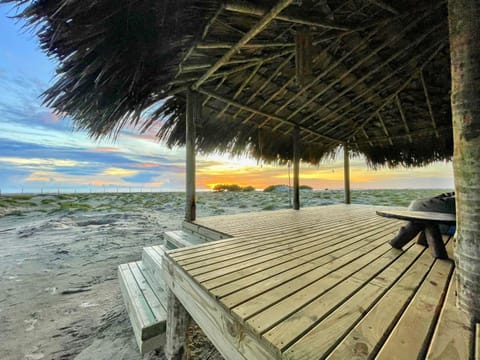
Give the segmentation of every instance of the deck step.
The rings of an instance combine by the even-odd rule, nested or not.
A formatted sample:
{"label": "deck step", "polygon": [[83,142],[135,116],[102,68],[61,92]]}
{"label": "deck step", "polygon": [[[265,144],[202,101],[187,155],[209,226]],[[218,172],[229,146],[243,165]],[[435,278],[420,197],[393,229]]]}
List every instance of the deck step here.
{"label": "deck step", "polygon": [[167,304],[167,297],[164,284],[162,273],[162,261],[163,255],[167,249],[162,245],[158,245],[154,246],[148,247],[143,248],[142,257],[142,262],[145,269],[145,275],[149,284],[151,284],[153,290],[161,302],[163,304]]}
{"label": "deck step", "polygon": [[163,289],[160,288],[163,284],[156,284],[152,287],[154,283],[151,279],[151,275],[147,273],[145,265],[142,261],[138,261],[125,264],[121,264],[118,268],[119,280],[122,293],[126,307],[133,329],[135,337],[141,353],[144,354],[161,347],[165,344],[166,312],[166,303]]}
{"label": "deck step", "polygon": [[175,231],[169,231],[164,233],[165,242],[165,246],[169,249],[173,249],[177,248],[188,247],[194,245],[205,243],[205,239],[199,237],[189,232],[181,230]]}

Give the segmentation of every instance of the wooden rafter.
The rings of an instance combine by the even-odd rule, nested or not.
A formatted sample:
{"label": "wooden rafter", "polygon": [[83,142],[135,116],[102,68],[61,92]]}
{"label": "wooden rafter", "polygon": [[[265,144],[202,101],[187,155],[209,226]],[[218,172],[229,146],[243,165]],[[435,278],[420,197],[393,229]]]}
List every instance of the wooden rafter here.
{"label": "wooden rafter", "polygon": [[[431,136],[435,134],[435,129],[423,129],[421,130],[413,131],[408,134],[393,135],[380,137],[371,137],[367,140],[363,141],[355,140],[355,143],[360,145],[370,143],[368,144],[374,143],[383,142],[408,138],[408,136],[421,137]],[[451,132],[453,128],[449,127],[436,128],[438,132]],[[352,139],[353,141],[353,136]]]}
{"label": "wooden rafter", "polygon": [[350,139],[354,136],[374,118],[379,111],[380,111],[392,102],[398,94],[406,88],[418,75],[419,71],[422,71],[425,66],[432,61],[439,52],[444,48],[445,44],[441,43],[437,48],[419,68],[418,71],[413,74],[405,81],[403,85],[399,87],[396,91],[387,98],[385,100],[382,106],[379,108],[359,125],[356,129],[349,134],[348,138]]}
{"label": "wooden rafter", "polygon": [[[203,94],[214,98],[225,103],[235,107],[240,108],[246,111],[251,112],[264,117],[268,117],[293,127],[298,126],[298,125],[281,117],[271,114],[265,112],[225,97],[221,95],[205,89],[199,87],[198,92]],[[303,126],[299,126],[299,129],[305,132],[309,133],[314,134],[319,138],[330,143],[341,143],[342,141],[316,132]]]}
{"label": "wooden rafter", "polygon": [[[368,60],[372,58],[382,50],[391,44],[401,39],[402,35],[410,30],[420,22],[423,17],[421,17],[414,20],[395,35],[388,38],[388,40],[373,50],[369,52],[369,54],[347,70],[344,74],[339,77],[337,77],[326,87],[322,91],[318,92],[311,98],[289,115],[288,119],[291,120],[305,108],[318,98],[323,95],[335,85],[345,78]],[[406,48],[403,48],[390,57],[381,64],[368,72],[353,85],[349,87],[341,93],[341,97],[359,83],[364,81],[369,76],[374,73],[394,59],[403,53],[412,46],[422,41],[428,35],[441,25],[438,24],[420,37],[413,43],[409,43]]]}
{"label": "wooden rafter", "polygon": [[377,6],[395,15],[399,15],[399,11],[394,8],[394,7],[390,5],[385,3],[384,1],[376,0],[367,0],[368,2]]}
{"label": "wooden rafter", "polygon": [[420,77],[422,85],[426,99],[427,106],[429,111],[432,123],[433,129],[434,127],[436,137],[439,138],[439,134],[437,130],[437,127],[435,119],[433,112],[433,110],[430,99],[427,86],[423,75],[423,71],[420,71]]}
{"label": "wooden rafter", "polygon": [[259,22],[255,25],[229,50],[211,67],[193,84],[192,88],[197,89],[212,75],[221,67],[227,62],[229,61],[232,56],[238,52],[240,48],[251,40],[267,26],[276,16],[293,2],[293,0],[280,0],[274,7],[263,16]]}
{"label": "wooden rafter", "polygon": [[[363,41],[353,48],[351,49],[339,59],[318,75],[311,81],[303,87],[292,97],[291,97],[281,106],[275,111],[275,114],[279,114],[283,110],[290,104],[297,99],[316,84],[325,76],[338,66],[356,50],[368,43],[368,42],[381,28],[377,28],[372,31],[365,37]],[[306,106],[303,105],[299,107],[300,111]]]}
{"label": "wooden rafter", "polygon": [[[345,31],[350,29],[346,26],[338,25],[328,21],[321,21],[294,16],[286,14],[276,15],[276,20],[279,20],[292,23],[313,26],[329,29],[340,30]],[[263,16],[267,13],[267,9],[265,9],[251,2],[247,1],[237,1],[230,0],[225,3],[225,10],[229,11],[234,12],[256,16]]]}
{"label": "wooden rafter", "polygon": [[383,119],[380,112],[378,112],[377,115],[379,121],[386,136],[388,138],[389,144],[393,146],[393,142],[391,138],[390,139],[390,135]]}
{"label": "wooden rafter", "polygon": [[407,134],[408,139],[411,144],[413,142],[412,138],[410,134],[410,131],[406,117],[399,95],[398,93],[397,96],[395,98],[395,102],[398,109]]}
{"label": "wooden rafter", "polygon": [[[376,92],[365,99],[363,96],[366,94],[362,93],[358,94],[355,98],[350,101],[356,105],[349,107],[348,103],[345,104],[336,109],[337,112],[344,110],[346,110],[340,117],[330,118],[331,115],[324,119],[320,119],[311,126],[315,128],[322,122],[326,123],[318,129],[320,131],[329,126],[331,122],[336,122],[347,115],[361,108],[370,103],[377,94]],[[379,86],[390,80],[395,74],[400,72],[409,67],[409,63],[415,64],[423,57],[432,53],[444,40],[441,40],[413,57],[407,62],[396,68],[393,72],[389,72],[387,75],[375,82],[375,84],[371,85],[371,88],[384,91],[386,89]],[[401,84],[395,82],[388,87],[391,89],[398,88]],[[308,116],[308,119],[318,115],[319,111],[317,110]],[[365,111],[367,112],[376,106],[372,105]],[[364,114],[364,112],[355,114],[359,117]],[[339,126],[334,126],[333,130],[337,128]],[[363,101],[357,101],[362,98],[363,98]]]}
{"label": "wooden rafter", "polygon": [[[255,92],[251,94],[249,98],[247,99],[246,103],[249,104],[265,89],[265,87],[269,85],[282,70],[286,65],[290,63],[294,56],[294,55],[293,51],[276,69],[262,84]],[[242,110],[240,108],[234,116],[238,116]],[[268,100],[262,104],[261,109],[267,104]]]}
{"label": "wooden rafter", "polygon": [[[233,96],[233,100],[236,100],[238,97],[242,92],[246,86],[247,86],[257,73],[263,64],[262,62],[259,62],[257,66],[255,67],[251,73],[242,83]],[[216,115],[216,119],[219,119],[225,112],[231,106],[228,104]]]}
{"label": "wooden rafter", "polygon": [[[243,46],[243,48],[252,49],[273,48],[294,47],[295,43],[270,42],[256,42],[254,43],[248,43]],[[196,45],[196,49],[229,49],[236,44],[229,42],[203,42]]]}

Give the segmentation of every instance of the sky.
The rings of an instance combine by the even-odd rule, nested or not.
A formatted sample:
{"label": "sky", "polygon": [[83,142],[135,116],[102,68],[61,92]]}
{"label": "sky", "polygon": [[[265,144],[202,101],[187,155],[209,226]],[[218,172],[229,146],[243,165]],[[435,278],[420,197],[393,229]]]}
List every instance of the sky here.
{"label": "sky", "polygon": [[[52,83],[55,73],[56,63],[42,54],[34,35],[22,28],[22,24],[10,18],[15,12],[10,5],[0,6],[0,192],[5,193],[135,191],[183,191],[185,180],[185,148],[169,149],[157,141],[153,134],[142,134],[134,129],[125,129],[115,141],[111,139],[93,140],[86,133],[74,131],[72,120],[68,118],[60,118],[50,109],[42,105],[40,96]],[[261,190],[271,184],[289,184],[289,169],[285,166],[264,165],[248,158],[231,158],[224,155],[197,156],[197,189],[208,189],[219,183],[234,183],[245,186],[250,185]],[[451,163],[436,163],[421,169],[368,169],[363,158],[352,158],[351,163],[351,188],[357,189],[435,188],[442,189],[453,189],[453,173]],[[336,160],[329,160],[317,166],[301,164],[301,184],[308,185],[316,189],[343,189],[343,156],[340,152]]]}

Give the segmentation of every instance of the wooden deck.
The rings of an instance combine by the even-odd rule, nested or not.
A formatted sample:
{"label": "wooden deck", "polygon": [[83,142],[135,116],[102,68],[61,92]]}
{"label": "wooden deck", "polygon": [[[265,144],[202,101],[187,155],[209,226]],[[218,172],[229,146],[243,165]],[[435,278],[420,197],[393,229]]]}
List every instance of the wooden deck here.
{"label": "wooden deck", "polygon": [[[167,253],[163,262],[166,283],[191,315],[226,359],[418,359],[471,359],[475,354],[474,329],[464,315],[455,308],[454,263],[450,260],[435,260],[424,247],[411,243],[401,251],[391,248],[388,242],[402,225],[402,221],[375,216],[380,207],[353,205],[335,205],[322,207],[205,218],[195,222],[197,226],[229,234],[232,238]],[[446,245],[451,258],[452,242]]]}

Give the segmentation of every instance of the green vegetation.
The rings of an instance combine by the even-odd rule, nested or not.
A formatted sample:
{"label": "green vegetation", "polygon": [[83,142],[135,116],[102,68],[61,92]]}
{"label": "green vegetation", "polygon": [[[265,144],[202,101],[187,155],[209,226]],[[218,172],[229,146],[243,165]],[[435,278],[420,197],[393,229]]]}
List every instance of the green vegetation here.
{"label": "green vegetation", "polygon": [[288,185],[271,185],[267,187],[262,191],[266,192],[270,192],[277,191],[281,189],[288,189]]}
{"label": "green vegetation", "polygon": [[213,188],[214,193],[215,192],[223,192],[227,191],[232,192],[248,192],[255,191],[255,189],[253,186],[249,186],[243,187],[239,185],[235,184],[216,184]]}
{"label": "green vegetation", "polygon": [[[267,192],[282,191],[286,191],[290,188],[289,187],[288,185],[280,184],[277,185],[270,185],[262,191]],[[313,190],[313,188],[307,185],[300,185],[299,188],[301,190]],[[291,187],[290,187],[291,190],[293,188]]]}

